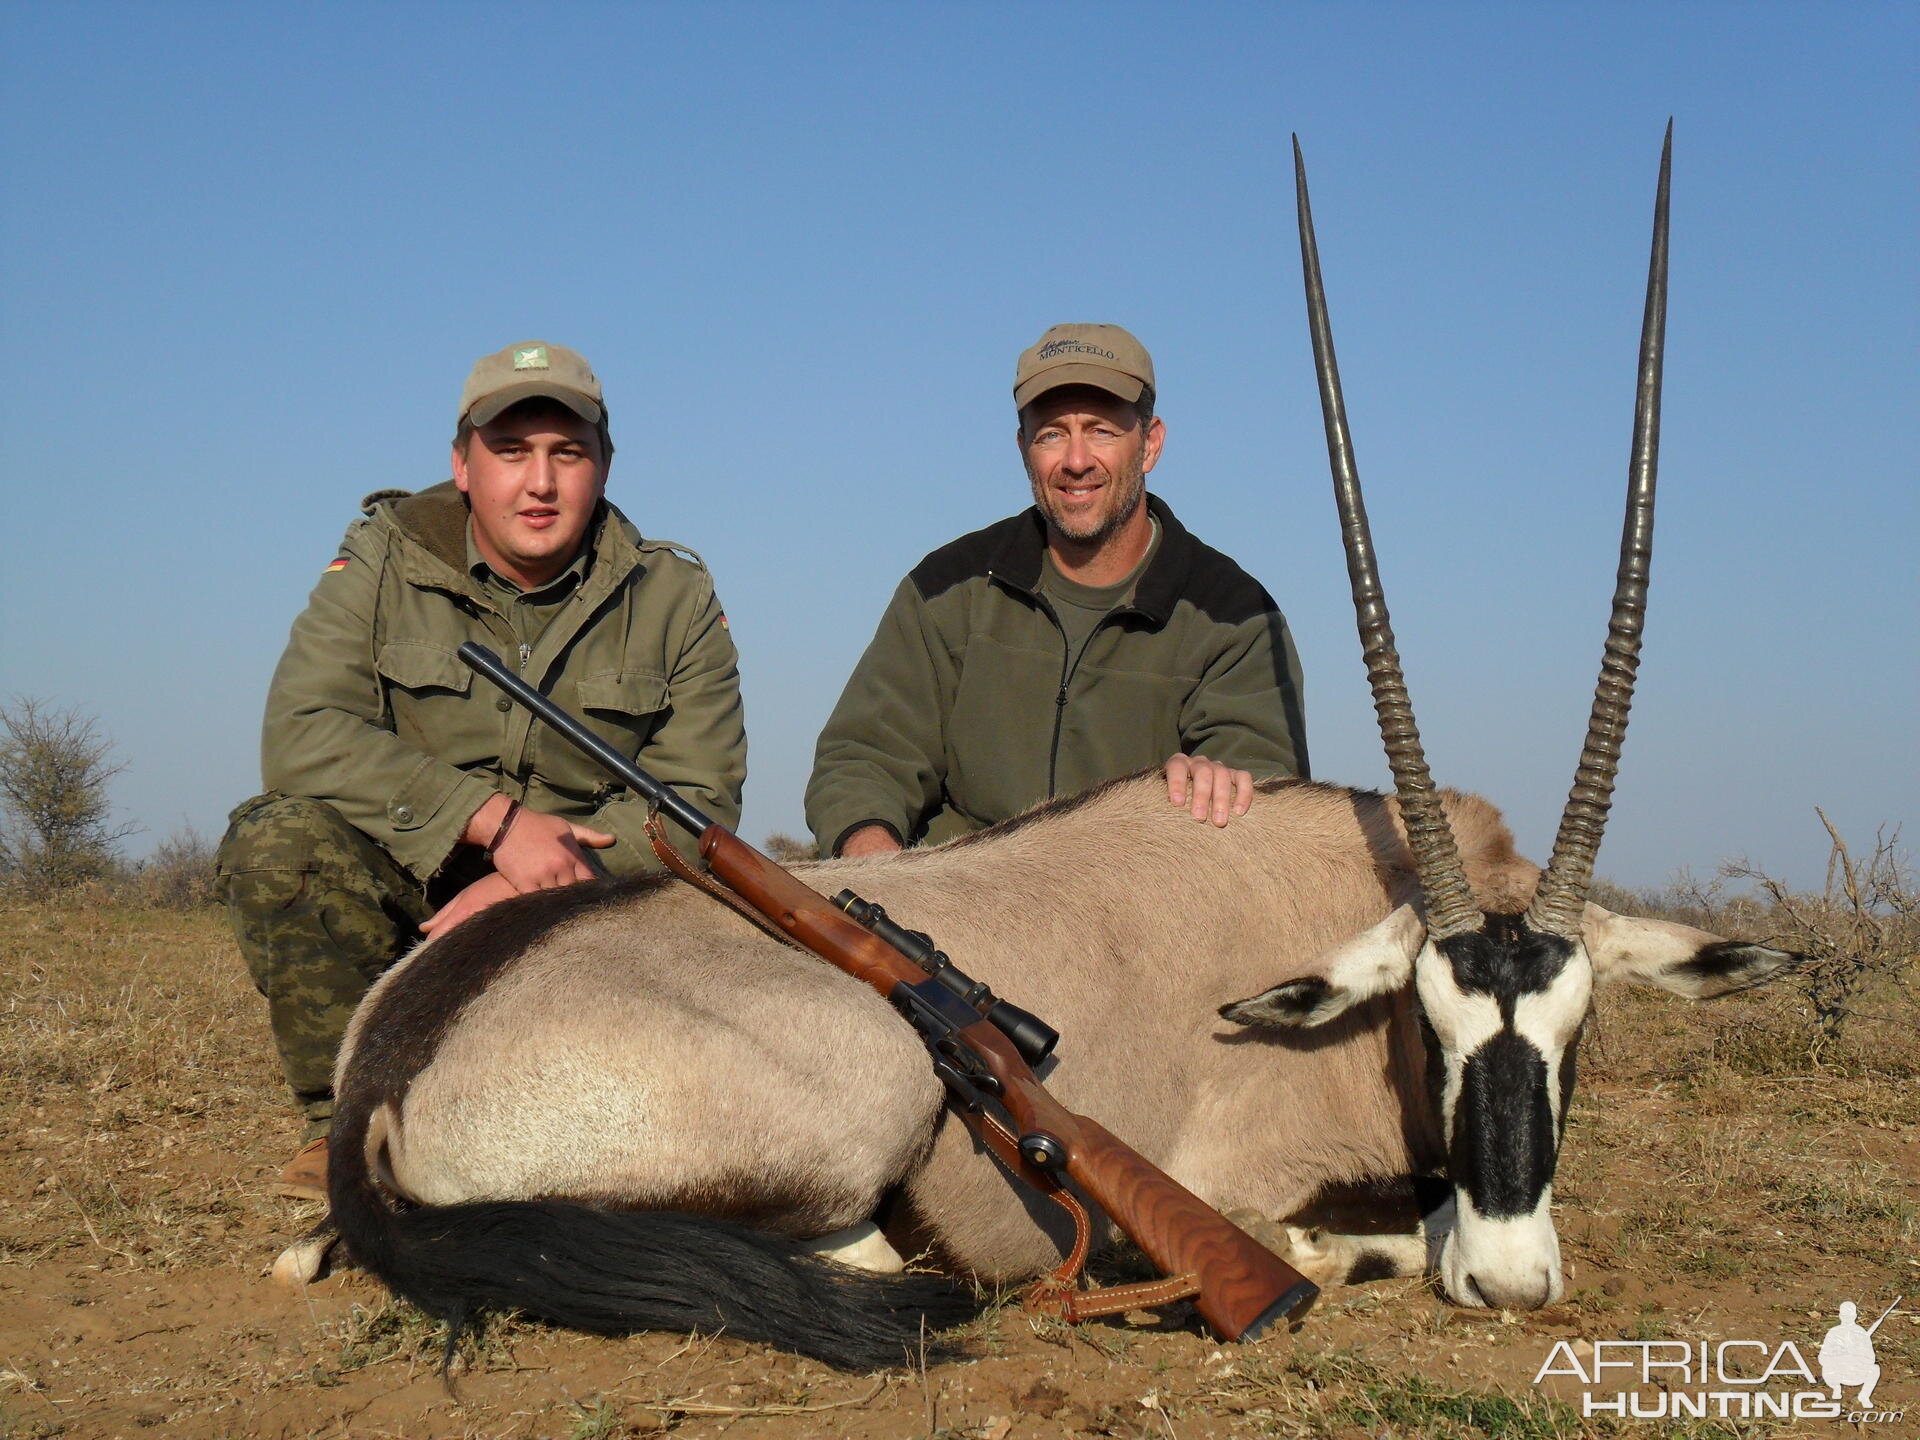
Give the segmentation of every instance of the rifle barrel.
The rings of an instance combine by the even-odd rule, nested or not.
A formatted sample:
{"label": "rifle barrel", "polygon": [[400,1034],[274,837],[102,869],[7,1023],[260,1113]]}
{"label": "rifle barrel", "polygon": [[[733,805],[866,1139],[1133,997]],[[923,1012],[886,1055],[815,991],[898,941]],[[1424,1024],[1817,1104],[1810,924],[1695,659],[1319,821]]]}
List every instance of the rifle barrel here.
{"label": "rifle barrel", "polygon": [[1897,1298],[1867,1330],[1867,1334],[1870,1338],[1885,1320],[1895,1311],[1905,1296],[1901,1296]]}
{"label": "rifle barrel", "polygon": [[467,665],[485,676],[546,723],[561,736],[697,838],[716,823],[672,789],[643,770],[510,669],[488,648],[471,641],[461,644],[456,653]]}

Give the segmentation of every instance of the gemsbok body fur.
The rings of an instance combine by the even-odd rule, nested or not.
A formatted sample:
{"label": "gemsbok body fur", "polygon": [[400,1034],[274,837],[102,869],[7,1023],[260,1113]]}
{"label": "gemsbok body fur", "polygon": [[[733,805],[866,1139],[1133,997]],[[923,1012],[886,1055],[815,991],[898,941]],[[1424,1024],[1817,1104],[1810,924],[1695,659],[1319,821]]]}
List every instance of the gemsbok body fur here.
{"label": "gemsbok body fur", "polygon": [[[1798,957],[1663,922],[1615,916],[1585,901],[1631,691],[1650,537],[1665,272],[1666,161],[1663,157],[1620,585],[1589,741],[1547,873],[1519,857],[1491,805],[1434,788],[1421,754],[1373,562],[1331,346],[1302,168],[1298,190],[1310,316],[1355,598],[1396,796],[1309,782],[1266,782],[1246,815],[1217,830],[1168,805],[1158,775],[1131,776],[934,850],[795,867],[824,894],[848,886],[936,940],[964,970],[1062,1032],[1043,1078],[1066,1105],[1099,1121],[1217,1208],[1290,1217],[1328,1188],[1441,1174],[1452,1185],[1452,1215],[1431,1234],[1395,1242],[1291,1235],[1292,1262],[1320,1282],[1431,1269],[1458,1303],[1528,1307],[1558,1299],[1563,1283],[1549,1204],[1593,984],[1621,977],[1700,998],[1764,982]],[[356,1015],[338,1064],[331,1179],[332,1218],[353,1255],[400,1293],[457,1324],[478,1307],[512,1307],[593,1331],[720,1326],[850,1366],[896,1363],[919,1331],[966,1313],[971,1301],[934,1276],[860,1271],[819,1256],[815,1242],[883,1214],[896,1243],[959,1275],[1013,1281],[1055,1265],[1065,1240],[1048,1205],[1014,1186],[950,1116],[917,1037],[877,994],[674,881],[587,884],[509,900],[412,953],[374,987]]]}

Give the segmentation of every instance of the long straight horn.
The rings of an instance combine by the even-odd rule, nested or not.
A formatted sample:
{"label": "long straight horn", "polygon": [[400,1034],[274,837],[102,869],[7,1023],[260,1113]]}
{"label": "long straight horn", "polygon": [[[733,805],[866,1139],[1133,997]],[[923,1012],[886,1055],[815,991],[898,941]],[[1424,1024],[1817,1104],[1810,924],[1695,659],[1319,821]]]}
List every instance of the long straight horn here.
{"label": "long straight horn", "polygon": [[1339,509],[1358,626],[1376,711],[1426,909],[1429,932],[1435,939],[1478,929],[1482,924],[1421,746],[1385,604],[1347,422],[1328,315],[1300,145],[1296,136],[1293,141],[1299,231],[1308,311],[1335,494]]}
{"label": "long straight horn", "polygon": [[1541,878],[1526,917],[1531,928],[1571,939],[1578,937],[1586,897],[1609,810],[1638,667],[1650,571],[1658,453],[1668,270],[1668,222],[1672,124],[1669,120],[1660,169],[1640,351],[1633,440],[1619,566],[1607,641],[1585,742],[1546,873]]}

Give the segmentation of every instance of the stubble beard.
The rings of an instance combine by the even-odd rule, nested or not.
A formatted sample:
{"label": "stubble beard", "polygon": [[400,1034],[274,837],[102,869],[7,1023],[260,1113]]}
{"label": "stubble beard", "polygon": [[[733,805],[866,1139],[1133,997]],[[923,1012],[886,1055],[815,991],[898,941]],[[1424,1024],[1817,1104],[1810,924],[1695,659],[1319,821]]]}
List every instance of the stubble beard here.
{"label": "stubble beard", "polygon": [[1034,500],[1052,530],[1076,546],[1096,550],[1125,527],[1137,511],[1144,498],[1144,455],[1135,455],[1124,471],[1108,483],[1121,497],[1119,505],[1110,508],[1089,530],[1077,531],[1070,527],[1054,508],[1054,495],[1050,488],[1041,481],[1030,462],[1025,464]]}

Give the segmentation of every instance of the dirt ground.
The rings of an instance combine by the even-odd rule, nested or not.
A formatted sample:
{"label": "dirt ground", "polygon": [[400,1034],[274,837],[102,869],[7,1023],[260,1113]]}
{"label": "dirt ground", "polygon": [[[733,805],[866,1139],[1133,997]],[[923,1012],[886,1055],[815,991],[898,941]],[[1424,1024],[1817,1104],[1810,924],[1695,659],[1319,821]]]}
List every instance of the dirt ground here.
{"label": "dirt ground", "polygon": [[[766,1440],[827,1436],[1008,1440],[1068,1436],[1575,1437],[1920,1435],[1920,1093],[1910,1064],[1741,1067],[1725,1059],[1756,997],[1704,1006],[1616,991],[1604,993],[1569,1131],[1555,1202],[1569,1285],[1566,1302],[1535,1314],[1460,1311],[1413,1281],[1332,1291],[1295,1332],[1241,1348],[1206,1339],[1189,1310],[1077,1327],[1035,1322],[1004,1301],[967,1331],[968,1360],[851,1376],[721,1336],[594,1339],[498,1321],[456,1361],[452,1393],[440,1377],[438,1329],[351,1272],[294,1295],[262,1273],[318,1209],[268,1197],[265,1183],[297,1139],[268,1050],[265,1018],[216,912],[3,905],[0,909],[0,1437],[618,1437],[664,1433]],[[1621,1381],[1588,1387],[1565,1373],[1532,1383],[1558,1341],[1584,1366],[1596,1340],[1791,1342],[1811,1365],[1840,1301],[1856,1301],[1864,1324],[1901,1295],[1908,1300],[1873,1336],[1883,1373],[1875,1410],[1905,1412],[1894,1421],[1582,1418],[1583,1393],[1611,1399]],[[1643,1404],[1661,1403],[1661,1384],[1625,1383]]]}

